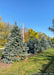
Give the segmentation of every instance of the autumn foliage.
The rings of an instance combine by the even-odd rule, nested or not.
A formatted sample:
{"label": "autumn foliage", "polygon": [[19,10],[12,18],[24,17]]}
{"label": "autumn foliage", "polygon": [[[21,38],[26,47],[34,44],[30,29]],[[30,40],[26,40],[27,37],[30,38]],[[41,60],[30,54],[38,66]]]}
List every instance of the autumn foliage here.
{"label": "autumn foliage", "polygon": [[[13,27],[13,25],[10,25],[9,21],[8,23],[2,22],[2,17],[0,17],[0,48],[1,46],[5,46],[5,45],[8,41],[8,37],[11,32],[10,31]],[[32,29],[27,29],[25,26],[24,31],[24,42],[28,42],[30,38],[32,41],[34,38],[38,38],[41,42],[42,35],[43,36],[47,39],[49,37],[45,34],[40,32],[37,32]],[[23,34],[22,31],[23,33],[23,29],[24,28],[20,29],[22,34],[22,38],[23,38]],[[51,39],[52,39],[52,38],[51,37]]]}
{"label": "autumn foliage", "polygon": [[5,43],[8,42],[8,36],[10,33],[10,29],[12,26],[8,23],[2,22],[2,18],[0,16],[0,46],[5,46]]}

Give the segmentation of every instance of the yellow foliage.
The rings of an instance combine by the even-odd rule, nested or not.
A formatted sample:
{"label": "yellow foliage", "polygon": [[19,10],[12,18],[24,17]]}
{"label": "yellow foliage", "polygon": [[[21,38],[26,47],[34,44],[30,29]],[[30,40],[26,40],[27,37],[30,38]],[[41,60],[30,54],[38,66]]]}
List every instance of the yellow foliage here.
{"label": "yellow foliage", "polygon": [[32,29],[29,29],[28,32],[30,39],[34,39],[35,37],[38,38],[38,32],[36,32]]}
{"label": "yellow foliage", "polygon": [[[10,29],[11,27],[9,23],[8,24],[4,22],[1,21],[2,18],[0,16],[0,38],[1,42],[0,40],[0,45],[5,45],[6,42],[8,42],[8,36],[10,33]],[[9,26],[10,26],[10,27],[9,28]]]}
{"label": "yellow foliage", "polygon": [[37,33],[36,38],[38,38],[38,34]]}
{"label": "yellow foliage", "polygon": [[19,56],[15,56],[18,58],[19,58]]}

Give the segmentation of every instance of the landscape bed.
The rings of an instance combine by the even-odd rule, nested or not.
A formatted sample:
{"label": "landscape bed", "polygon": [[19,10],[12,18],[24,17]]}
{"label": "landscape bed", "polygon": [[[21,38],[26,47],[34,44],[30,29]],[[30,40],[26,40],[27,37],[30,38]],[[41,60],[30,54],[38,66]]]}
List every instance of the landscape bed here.
{"label": "landscape bed", "polygon": [[5,69],[0,70],[0,75],[28,75],[38,73],[43,73],[48,72],[49,73],[54,72],[54,48],[50,48],[52,49],[45,50],[44,52],[34,56],[30,57],[29,58],[22,61],[16,62],[10,67]]}

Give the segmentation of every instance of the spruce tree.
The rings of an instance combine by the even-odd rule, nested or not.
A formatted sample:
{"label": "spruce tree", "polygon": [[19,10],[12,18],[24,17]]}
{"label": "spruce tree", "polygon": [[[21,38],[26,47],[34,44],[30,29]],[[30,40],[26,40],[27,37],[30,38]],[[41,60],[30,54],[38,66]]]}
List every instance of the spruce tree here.
{"label": "spruce tree", "polygon": [[29,48],[28,53],[34,53],[34,51],[33,40],[29,39],[28,43],[27,41],[27,45]]}
{"label": "spruce tree", "polygon": [[42,46],[44,50],[47,50],[49,48],[49,44],[47,40],[46,40],[44,36],[43,36],[40,42],[41,46],[41,48]]}
{"label": "spruce tree", "polygon": [[49,44],[49,48],[53,47],[52,46],[52,42],[48,36],[47,40]]}
{"label": "spruce tree", "polygon": [[40,42],[38,38],[34,38],[33,42],[34,46],[33,45],[34,49],[34,54],[37,54],[40,50]]}
{"label": "spruce tree", "polygon": [[23,44],[23,40],[21,36],[20,30],[17,25],[15,21],[15,24],[12,30],[11,31],[11,35],[10,33],[8,44],[7,42],[6,47],[3,53],[2,58],[2,62],[5,63],[13,63],[14,61],[18,61],[20,59],[24,59],[24,58],[27,54],[28,47],[27,46],[24,42]]}
{"label": "spruce tree", "polygon": [[35,38],[33,40],[29,40],[27,45],[29,48],[28,52],[33,54],[37,54],[39,52],[40,48],[40,43],[39,39]]}

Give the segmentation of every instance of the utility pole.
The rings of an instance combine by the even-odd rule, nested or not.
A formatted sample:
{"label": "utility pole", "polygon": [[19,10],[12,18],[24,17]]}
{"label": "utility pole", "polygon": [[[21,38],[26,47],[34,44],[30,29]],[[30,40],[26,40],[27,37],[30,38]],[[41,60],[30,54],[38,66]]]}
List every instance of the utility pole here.
{"label": "utility pole", "polygon": [[23,29],[23,44],[24,42],[24,23],[22,23]]}

